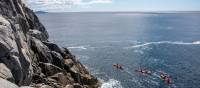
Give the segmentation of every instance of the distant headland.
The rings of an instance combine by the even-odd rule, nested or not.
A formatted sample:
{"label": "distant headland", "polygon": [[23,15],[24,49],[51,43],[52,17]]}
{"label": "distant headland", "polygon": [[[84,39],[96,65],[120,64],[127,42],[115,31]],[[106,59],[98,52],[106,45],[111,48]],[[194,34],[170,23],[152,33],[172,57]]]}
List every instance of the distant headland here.
{"label": "distant headland", "polygon": [[43,11],[33,11],[37,14],[44,14],[49,12]]}

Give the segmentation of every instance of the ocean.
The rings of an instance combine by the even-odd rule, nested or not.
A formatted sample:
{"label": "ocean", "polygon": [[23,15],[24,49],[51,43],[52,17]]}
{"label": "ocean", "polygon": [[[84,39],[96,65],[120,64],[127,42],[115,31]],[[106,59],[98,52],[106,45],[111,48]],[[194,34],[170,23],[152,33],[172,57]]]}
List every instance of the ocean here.
{"label": "ocean", "polygon": [[[68,47],[73,54],[77,56],[75,57],[82,62],[93,75],[95,75],[103,83],[101,88],[200,88],[200,68],[197,66],[200,66],[200,12],[185,12],[181,13],[177,12],[150,13],[124,12],[92,12],[82,13],[70,12],[68,13],[53,13],[37,14],[40,20],[45,26],[50,36],[49,40],[60,45],[62,47]],[[161,80],[159,76],[162,73],[168,74],[172,80],[172,84],[168,85],[162,80]],[[151,75],[144,75],[134,71],[141,68],[151,70]],[[117,63],[122,64],[124,69],[125,70],[119,70],[113,67],[112,65]]]}

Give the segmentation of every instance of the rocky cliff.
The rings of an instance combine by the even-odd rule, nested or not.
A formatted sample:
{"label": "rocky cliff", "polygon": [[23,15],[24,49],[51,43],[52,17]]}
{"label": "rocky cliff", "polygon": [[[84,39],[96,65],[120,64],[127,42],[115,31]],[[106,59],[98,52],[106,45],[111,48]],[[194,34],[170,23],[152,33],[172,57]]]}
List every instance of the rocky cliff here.
{"label": "rocky cliff", "polygon": [[21,87],[26,88],[80,88],[95,88],[99,86],[99,82],[94,76],[90,75],[83,65],[69,52],[67,48],[61,48],[55,44],[51,43],[48,39],[48,34],[43,25],[39,21],[37,17],[34,12],[25,6],[21,0],[0,0],[0,88],[17,88]]}

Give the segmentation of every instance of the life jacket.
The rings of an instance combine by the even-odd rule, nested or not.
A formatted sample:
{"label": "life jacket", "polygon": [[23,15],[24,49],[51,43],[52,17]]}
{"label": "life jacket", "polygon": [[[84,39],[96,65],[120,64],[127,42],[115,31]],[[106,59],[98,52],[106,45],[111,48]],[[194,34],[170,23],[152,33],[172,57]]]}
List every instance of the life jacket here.
{"label": "life jacket", "polygon": [[171,84],[172,83],[170,77],[169,77],[165,75],[160,75],[160,78],[166,82],[164,83]]}

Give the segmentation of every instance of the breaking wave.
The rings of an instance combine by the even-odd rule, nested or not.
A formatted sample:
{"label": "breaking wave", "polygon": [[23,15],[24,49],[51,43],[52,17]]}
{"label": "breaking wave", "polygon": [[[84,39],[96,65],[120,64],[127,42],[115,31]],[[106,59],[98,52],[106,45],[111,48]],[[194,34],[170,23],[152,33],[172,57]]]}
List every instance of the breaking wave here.
{"label": "breaking wave", "polygon": [[182,45],[200,45],[200,41],[190,42],[179,42],[165,41],[161,41],[159,42],[151,42],[140,44],[135,45],[130,47],[125,47],[128,48],[139,48],[150,45],[155,44],[169,44]]}
{"label": "breaking wave", "polygon": [[192,43],[194,44],[200,44],[200,41],[196,41],[194,42]]}
{"label": "breaking wave", "polygon": [[123,88],[120,82],[114,79],[110,79],[106,82],[103,82],[102,86],[100,87],[103,88]]}
{"label": "breaking wave", "polygon": [[84,50],[88,49],[84,46],[75,46],[73,47],[68,47],[68,49],[78,49]]}

